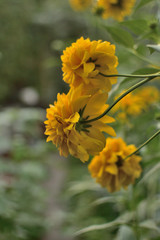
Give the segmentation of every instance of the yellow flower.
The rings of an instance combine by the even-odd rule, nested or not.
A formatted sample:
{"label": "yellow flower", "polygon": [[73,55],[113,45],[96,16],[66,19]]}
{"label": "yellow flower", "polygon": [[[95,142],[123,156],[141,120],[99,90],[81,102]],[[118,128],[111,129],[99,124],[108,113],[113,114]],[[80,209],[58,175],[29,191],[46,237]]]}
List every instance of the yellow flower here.
{"label": "yellow flower", "polygon": [[[158,101],[160,98],[159,90],[156,87],[152,86],[148,86],[140,89],[135,92],[132,92],[127,95],[118,102],[112,110],[112,112],[114,112],[118,111],[118,113],[117,117],[124,122],[127,121],[127,116],[137,116],[141,114],[144,110],[148,109],[151,104]],[[123,92],[117,96],[116,97],[115,99],[117,99]]]}
{"label": "yellow flower", "polygon": [[136,155],[132,155],[131,157],[127,158],[126,158],[129,154],[133,153],[136,149],[137,148],[133,145],[129,145],[127,146],[125,142],[120,138],[115,139],[109,138],[107,138],[106,146],[103,150],[99,155],[94,157],[88,167],[91,174],[93,178],[96,178],[96,181],[102,185],[100,186],[107,188],[109,192],[113,192],[118,191],[122,188],[127,189],[128,185],[134,183],[135,179],[139,177],[141,173],[142,170],[139,164],[140,160],[141,162],[141,157]]}
{"label": "yellow flower", "polygon": [[137,95],[143,99],[143,101],[147,104],[145,105],[151,104],[157,102],[160,98],[160,93],[158,89],[156,87],[152,86],[145,86],[147,87],[143,87],[141,90],[137,91]]}
{"label": "yellow flower", "polygon": [[92,5],[92,0],[70,0],[70,3],[73,9],[77,11],[82,11],[86,9]]}
{"label": "yellow flower", "polygon": [[131,14],[131,11],[135,3],[135,0],[98,0],[97,6],[97,10],[98,8],[102,9],[102,14],[101,14],[104,19],[110,18],[110,17],[115,19],[119,21],[121,21],[123,20],[125,16],[127,16]]}
{"label": "yellow flower", "polygon": [[82,37],[79,39],[64,51],[61,57],[62,61],[62,68],[64,81],[68,83],[72,87],[76,87],[82,84],[84,89],[86,93],[93,93],[97,91],[97,89],[101,89],[107,91],[111,90],[111,84],[116,83],[117,77],[113,77],[111,78],[102,76],[101,74],[117,74],[116,68],[118,64],[118,60],[115,54],[115,46],[106,41],[102,42],[101,40],[97,41],[90,41],[90,38],[85,39]]}
{"label": "yellow flower", "polygon": [[[142,113],[142,111],[146,108],[146,104],[145,103],[141,97],[131,92],[119,101],[115,106],[112,111],[113,112],[120,110],[120,111],[124,112],[126,116],[129,115],[136,116]],[[115,97],[116,100],[123,92],[119,95]],[[125,119],[124,115],[122,115],[124,119]]]}
{"label": "yellow flower", "polygon": [[58,94],[56,102],[47,109],[47,121],[45,121],[46,126],[46,130],[45,134],[48,135],[47,141],[52,141],[55,145],[59,147],[60,154],[66,157],[70,154],[84,162],[88,160],[90,154],[93,155],[97,155],[104,148],[105,144],[105,138],[102,132],[105,132],[112,136],[116,135],[112,127],[105,124],[110,123],[114,121],[113,117],[106,116],[96,121],[89,124],[82,123],[81,121],[87,119],[89,120],[91,118],[96,117],[102,113],[107,106],[105,103],[108,97],[107,93],[103,93],[100,91],[93,95],[82,95],[82,87],[80,86],[75,89],[70,89],[69,94]]}

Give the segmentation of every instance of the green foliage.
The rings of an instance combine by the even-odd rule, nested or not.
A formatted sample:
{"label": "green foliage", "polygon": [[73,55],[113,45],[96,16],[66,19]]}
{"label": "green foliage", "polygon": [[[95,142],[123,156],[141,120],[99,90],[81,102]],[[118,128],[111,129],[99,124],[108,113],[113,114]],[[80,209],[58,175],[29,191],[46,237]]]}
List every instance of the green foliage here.
{"label": "green foliage", "polygon": [[[54,102],[57,92],[67,92],[68,88],[62,81],[62,77],[60,56],[65,48],[81,36],[88,37],[94,40],[102,39],[116,45],[116,54],[119,60],[118,73],[149,74],[158,72],[160,68],[159,57],[160,30],[159,21],[159,1],[147,0],[137,0],[132,15],[118,23],[111,19],[105,20],[88,12],[73,12],[69,5],[69,1],[59,0],[29,0],[25,1],[19,0],[1,0],[0,5],[0,25],[1,29],[0,42],[0,77],[1,81],[0,94],[0,104],[4,106],[12,105],[12,107],[2,108],[0,114],[0,240],[41,240],[51,226],[55,224],[53,220],[47,219],[45,215],[49,196],[45,189],[44,184],[49,176],[47,159],[54,161],[51,155],[57,148],[51,143],[45,143],[43,122],[45,118],[45,112],[38,106],[46,106]],[[54,212],[54,218],[58,222],[61,217],[62,225],[60,230],[64,235],[75,235],[75,240],[95,240],[99,239],[128,240],[144,240],[149,239],[160,240],[160,203],[159,196],[160,192],[159,161],[160,137],[158,137],[142,149],[139,154],[143,157],[142,166],[143,170],[142,175],[133,186],[110,195],[106,189],[102,189],[89,175],[86,164],[82,164],[79,160],[72,158],[66,160],[67,170],[64,186],[61,190],[61,195],[56,197],[56,201],[64,204],[60,213]],[[116,121],[113,125],[118,136],[123,137],[128,144],[135,144],[137,147],[149,138],[159,127],[160,110],[159,101],[151,106],[139,116],[129,118],[127,123]],[[39,94],[39,101],[37,106],[33,108],[24,108],[16,107],[23,104],[20,98],[20,91],[26,87],[33,87]],[[108,103],[111,104],[116,95],[140,81],[139,79],[124,77],[119,80],[110,93]],[[149,84],[160,89],[159,78]]]}
{"label": "green foliage", "polygon": [[[134,186],[113,194],[109,194],[106,189],[102,189],[99,185],[89,179],[84,165],[80,168],[79,164],[74,163],[74,168],[71,160],[70,181],[70,185],[66,191],[65,196],[68,200],[69,211],[65,212],[67,216],[72,212],[65,220],[64,227],[69,233],[74,233],[75,239],[80,240],[110,239],[119,240],[123,239],[128,240],[140,240],[151,239],[155,240],[159,239],[160,235],[159,221],[160,217],[159,196],[160,187],[159,182],[159,153],[160,145],[159,136],[141,150],[139,154],[142,156],[142,164],[143,171],[141,176],[136,182]],[[101,28],[111,36],[111,42],[115,43],[119,60],[119,73],[131,73],[135,75],[139,75],[153,74],[159,72],[160,67],[159,62],[159,53],[155,51],[151,54],[148,48],[150,45],[153,50],[158,50],[159,36],[159,21],[153,16],[148,14],[148,16],[141,14],[141,9],[147,8],[148,4],[154,5],[154,1],[142,1],[137,3],[132,19],[127,19],[120,23],[116,23],[111,21],[98,23]],[[139,116],[130,116],[127,122],[120,122],[118,120],[112,125],[116,129],[117,137],[123,137],[128,144],[135,144],[137,147],[154,134],[159,127],[158,118],[159,120],[159,102],[153,104]],[[109,104],[113,103],[114,97],[122,91],[127,89],[140,81],[140,78],[125,77],[127,78],[119,78],[118,82],[110,93]],[[158,79],[148,84],[160,88]]]}
{"label": "green foliage", "polygon": [[[5,240],[11,239],[16,240],[35,240],[40,238],[46,231],[47,224],[44,220],[44,216],[46,205],[46,201],[47,193],[42,186],[47,176],[47,169],[42,161],[47,151],[41,139],[42,135],[39,124],[44,117],[43,111],[39,109],[19,109],[9,108],[0,113],[0,131],[2,136],[4,133],[3,140],[1,137],[0,160],[0,234],[0,239]],[[32,144],[32,146],[28,144]]]}
{"label": "green foliage", "polygon": [[[153,174],[144,173],[144,177],[132,188],[130,187],[127,191],[123,191],[113,194],[108,194],[106,190],[101,189],[98,185],[88,180],[84,181],[71,182],[71,187],[67,193],[69,197],[70,206],[74,215],[67,216],[67,222],[72,226],[71,231],[76,233],[75,234],[76,239],[96,239],[104,236],[112,238],[116,240],[123,239],[134,239],[144,239],[146,237],[154,235],[154,240],[159,236],[160,230],[158,226],[159,220],[159,200],[156,194],[159,190],[159,186],[158,181],[159,177],[158,172],[158,165],[155,172],[151,167],[151,171],[154,171]],[[74,194],[70,195],[70,189],[79,195],[75,198]],[[81,183],[81,189],[78,188]],[[113,219],[109,219],[111,215]],[[154,173],[154,179],[152,178]],[[89,187],[86,187],[87,183]]]}
{"label": "green foliage", "polygon": [[112,38],[114,39],[116,43],[121,44],[126,47],[131,48],[133,48],[134,42],[134,41],[130,33],[126,31],[121,28],[115,27],[106,27],[107,31],[111,34]]}
{"label": "green foliage", "polygon": [[155,51],[156,51],[160,52],[160,43],[159,45],[155,45],[149,44],[146,46],[148,47],[153,50],[152,51],[152,52]]}
{"label": "green foliage", "polygon": [[141,0],[137,6],[136,9],[137,10],[140,8],[153,1],[154,0]]}
{"label": "green foliage", "polygon": [[[46,227],[44,221],[43,223],[43,218],[46,194],[45,192],[39,184],[45,178],[45,173],[43,168],[40,163],[30,162],[30,166],[26,162],[19,164],[10,163],[6,168],[5,160],[1,160],[0,165],[1,170],[0,175],[1,173],[0,191],[1,195],[0,200],[1,204],[0,209],[0,219],[1,231],[0,235],[2,239],[36,239],[44,233]],[[29,170],[32,169],[32,172]]]}
{"label": "green foliage", "polygon": [[144,34],[149,31],[148,21],[143,19],[137,19],[133,20],[130,20],[124,21],[120,24],[123,26],[127,27],[128,30],[131,31],[138,36],[142,34]]}

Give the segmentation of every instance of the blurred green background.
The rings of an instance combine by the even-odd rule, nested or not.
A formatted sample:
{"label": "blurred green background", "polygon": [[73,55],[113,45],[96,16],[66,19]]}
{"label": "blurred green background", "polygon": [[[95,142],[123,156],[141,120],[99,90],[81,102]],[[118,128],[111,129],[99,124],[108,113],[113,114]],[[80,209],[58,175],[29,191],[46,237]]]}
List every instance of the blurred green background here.
{"label": "blurred green background", "polygon": [[[121,23],[117,23],[112,20],[103,20],[99,17],[94,15],[92,11],[78,12],[73,11],[67,0],[0,0],[0,7],[0,149],[0,240],[68,240],[72,239],[83,240],[111,239],[118,240],[160,240],[160,225],[160,180],[158,172],[160,168],[158,161],[160,157],[160,142],[158,137],[147,147],[142,151],[144,158],[143,164],[144,173],[134,188],[130,187],[127,191],[123,191],[111,195],[104,189],[100,188],[88,174],[87,164],[83,164],[77,159],[70,158],[66,159],[61,157],[53,144],[45,142],[44,130],[45,110],[56,98],[57,93],[68,92],[68,86],[62,81],[61,62],[60,57],[64,49],[81,36],[88,37],[92,40],[102,39],[116,44],[116,54],[119,59],[118,71],[122,73],[151,73],[156,72],[159,65],[159,52],[151,53],[145,44],[156,44],[160,42],[160,28],[159,24],[160,14],[159,1],[137,1],[137,5],[141,3],[141,6],[134,11],[131,17]],[[138,118],[131,119],[130,126],[119,123],[114,124],[118,136],[124,137],[128,144],[132,143],[137,146],[150,137],[159,126],[159,121],[155,117],[159,113],[160,107],[158,102],[147,112]],[[73,238],[73,233],[84,227],[95,224],[101,224],[111,222],[103,230],[91,231]],[[138,80],[124,81],[116,86],[110,96],[110,103],[116,94],[134,83]],[[159,88],[160,84],[157,80],[150,84]]]}

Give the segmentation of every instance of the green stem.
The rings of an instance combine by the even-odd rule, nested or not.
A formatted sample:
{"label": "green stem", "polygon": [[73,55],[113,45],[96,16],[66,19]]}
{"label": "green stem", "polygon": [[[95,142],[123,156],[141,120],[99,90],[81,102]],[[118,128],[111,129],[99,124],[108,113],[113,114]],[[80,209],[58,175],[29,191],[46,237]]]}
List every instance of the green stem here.
{"label": "green stem", "polygon": [[154,78],[155,78],[155,76],[151,76],[151,77],[145,79],[136,84],[131,87],[119,97],[117,98],[115,102],[112,103],[114,104],[112,104],[100,115],[99,116],[89,120],[82,120],[81,123],[88,123],[98,120],[107,114],[119,101],[127,95],[134,90],[147,82],[148,82]]}
{"label": "green stem", "polygon": [[125,74],[118,74],[110,75],[106,75],[102,73],[98,73],[101,75],[105,77],[125,77],[140,78],[155,77],[156,77],[160,76],[160,72],[158,72],[153,74],[139,75]]}
{"label": "green stem", "polygon": [[138,151],[146,145],[152,140],[159,134],[160,134],[160,130],[157,131],[157,132],[146,141],[141,145],[138,147],[136,151],[135,151],[129,155],[123,160],[125,160],[138,152],[140,152]]}

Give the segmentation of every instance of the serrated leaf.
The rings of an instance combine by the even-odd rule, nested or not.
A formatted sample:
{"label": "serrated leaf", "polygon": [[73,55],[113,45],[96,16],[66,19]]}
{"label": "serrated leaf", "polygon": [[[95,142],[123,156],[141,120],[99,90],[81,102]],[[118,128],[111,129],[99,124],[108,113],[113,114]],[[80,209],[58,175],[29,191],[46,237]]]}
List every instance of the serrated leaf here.
{"label": "serrated leaf", "polygon": [[144,6],[149,3],[155,0],[141,0],[139,4],[137,6],[135,10],[137,10],[143,6]]}
{"label": "serrated leaf", "polygon": [[141,19],[137,19],[135,20],[131,20],[125,21],[121,23],[122,25],[127,27],[129,29],[134,33],[139,35],[140,34],[144,34],[144,32],[146,32],[149,28],[148,29],[148,24],[146,20]]}
{"label": "serrated leaf", "polygon": [[116,42],[119,44],[120,44],[128,48],[133,48],[134,42],[132,35],[127,31],[119,27],[111,27],[105,26],[105,27],[115,41]]}
{"label": "serrated leaf", "polygon": [[147,47],[153,51],[151,52],[156,51],[160,52],[160,44],[156,45],[148,44]]}

